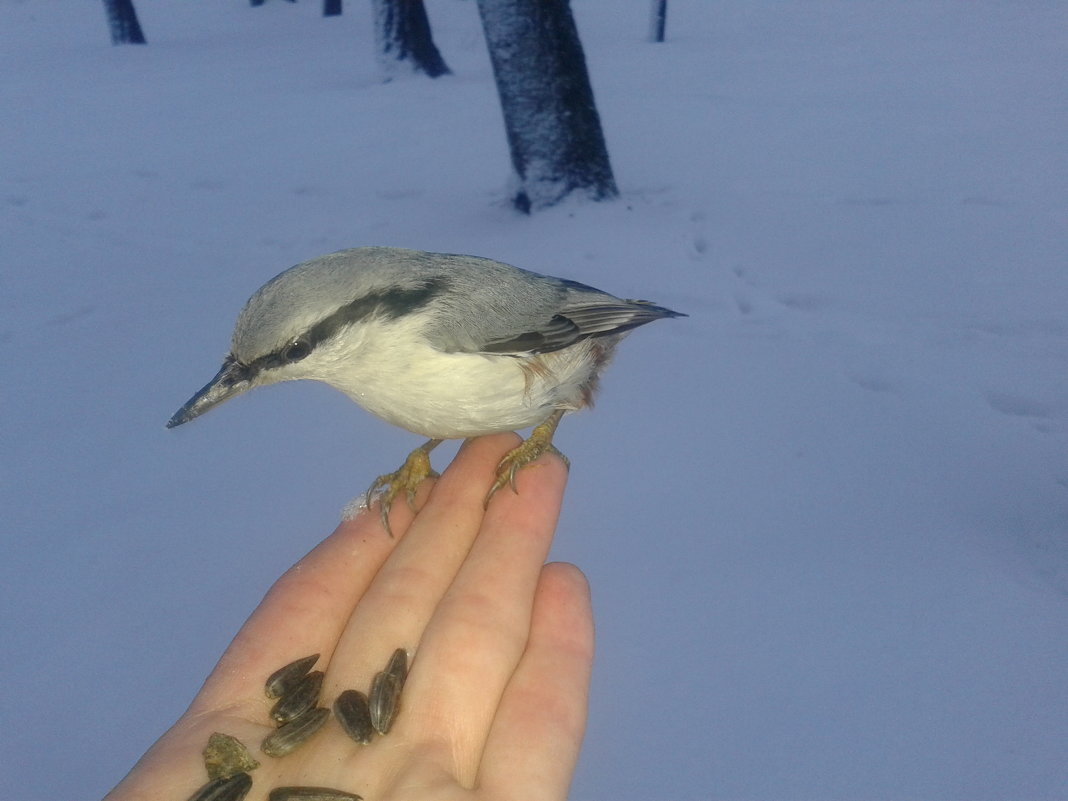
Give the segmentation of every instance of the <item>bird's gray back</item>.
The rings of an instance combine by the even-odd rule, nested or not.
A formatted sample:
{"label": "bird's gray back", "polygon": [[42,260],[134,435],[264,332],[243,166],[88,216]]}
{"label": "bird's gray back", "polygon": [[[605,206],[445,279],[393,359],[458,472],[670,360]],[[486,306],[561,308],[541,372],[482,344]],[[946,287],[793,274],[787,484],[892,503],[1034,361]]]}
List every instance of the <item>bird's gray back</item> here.
{"label": "bird's gray back", "polygon": [[296,265],[267,282],[250,298],[240,315],[233,335],[232,352],[240,361],[252,360],[276,351],[331,318],[346,325],[371,314],[398,318],[418,308],[424,335],[432,346],[447,352],[523,353],[558,349],[584,337],[602,335],[675,314],[650,304],[623,300],[586,285],[528,271],[489,259],[467,255],[434,253],[387,247],[365,247],[340,251]]}

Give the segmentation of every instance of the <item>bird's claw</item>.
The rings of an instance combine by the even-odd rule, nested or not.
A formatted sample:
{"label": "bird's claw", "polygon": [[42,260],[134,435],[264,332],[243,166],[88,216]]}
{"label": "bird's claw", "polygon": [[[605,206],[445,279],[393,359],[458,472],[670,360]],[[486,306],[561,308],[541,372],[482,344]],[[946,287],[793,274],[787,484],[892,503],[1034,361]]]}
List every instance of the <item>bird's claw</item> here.
{"label": "bird's claw", "polygon": [[431,468],[429,457],[430,448],[425,445],[412,451],[398,471],[378,476],[371,485],[365,497],[368,510],[376,497],[379,502],[380,519],[387,533],[393,536],[389,520],[389,512],[396,497],[404,491],[409,508],[415,511],[415,500],[418,487],[424,479],[438,477],[438,473]]}
{"label": "bird's claw", "polygon": [[552,453],[560,457],[569,469],[570,465],[568,458],[552,443],[558,417],[534,428],[530,437],[505,455],[497,465],[496,478],[484,501],[484,507],[488,507],[489,502],[495,493],[506,485],[510,486],[513,492],[518,493],[516,478],[518,471],[546,453]]}

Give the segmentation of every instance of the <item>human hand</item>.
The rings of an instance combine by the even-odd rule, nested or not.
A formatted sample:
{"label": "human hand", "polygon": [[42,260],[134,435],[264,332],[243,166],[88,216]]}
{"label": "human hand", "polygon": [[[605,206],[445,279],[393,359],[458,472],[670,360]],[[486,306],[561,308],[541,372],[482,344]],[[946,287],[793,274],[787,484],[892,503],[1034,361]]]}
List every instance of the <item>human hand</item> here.
{"label": "human hand", "polygon": [[[213,731],[233,735],[246,744],[259,763],[247,801],[264,800],[271,788],[292,785],[325,786],[356,793],[369,801],[453,799],[565,800],[584,732],[593,649],[593,625],[588,589],[583,575],[571,564],[544,564],[553,536],[567,473],[559,457],[545,456],[518,474],[519,493],[499,492],[485,511],[483,501],[499,460],[517,442],[515,435],[499,434],[468,441],[442,477],[422,483],[414,513],[400,502],[389,513],[394,539],[385,534],[376,509],[346,522],[278,580],[235,638],[186,712],[104,801],[186,800],[207,780],[201,752]],[[368,745],[357,745],[333,720],[296,751],[278,759],[261,754],[258,743],[273,730],[263,686],[267,676],[284,664],[311,653],[322,654],[315,668],[326,671],[320,705],[329,707],[340,692],[350,688],[365,690],[396,648],[406,648],[413,659],[393,729]]]}

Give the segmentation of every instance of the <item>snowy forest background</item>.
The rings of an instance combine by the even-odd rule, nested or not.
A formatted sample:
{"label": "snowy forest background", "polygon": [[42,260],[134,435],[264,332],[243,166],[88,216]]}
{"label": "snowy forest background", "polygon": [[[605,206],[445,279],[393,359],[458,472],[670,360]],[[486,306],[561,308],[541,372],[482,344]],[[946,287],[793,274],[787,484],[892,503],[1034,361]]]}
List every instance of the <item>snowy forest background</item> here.
{"label": "snowy forest background", "polygon": [[1063,3],[935,0],[671,0],[665,43],[648,43],[648,0],[573,0],[620,199],[568,203],[526,217],[509,206],[509,151],[475,0],[427,0],[432,32],[452,75],[380,80],[368,3],[346,2],[343,15],[324,19],[320,2],[139,0],[147,46],[112,47],[100,2],[0,0],[0,323],[3,540],[0,549],[3,798],[100,798],[186,706],[226,643],[275,577],[331,530],[343,505],[416,443],[322,386],[296,383],[253,394],[177,432],[162,423],[215,370],[242,302],[267,278],[301,260],[350,245],[384,244],[482,255],[675,307],[692,317],[640,331],[619,350],[595,411],[566,419],[556,441],[574,462],[554,557],[576,562],[591,579],[599,632],[590,725],[572,796],[577,799],[1068,799],[1068,128],[1068,31]]}

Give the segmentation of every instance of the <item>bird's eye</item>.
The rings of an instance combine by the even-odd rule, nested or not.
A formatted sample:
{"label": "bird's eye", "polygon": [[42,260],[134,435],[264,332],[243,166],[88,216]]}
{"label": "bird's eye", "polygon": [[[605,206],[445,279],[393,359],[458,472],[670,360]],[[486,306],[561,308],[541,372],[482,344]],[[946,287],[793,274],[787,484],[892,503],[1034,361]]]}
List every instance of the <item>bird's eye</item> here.
{"label": "bird's eye", "polygon": [[306,341],[302,339],[297,339],[288,345],[283,352],[284,359],[288,362],[294,362],[302,360],[310,354],[311,350],[311,345]]}

